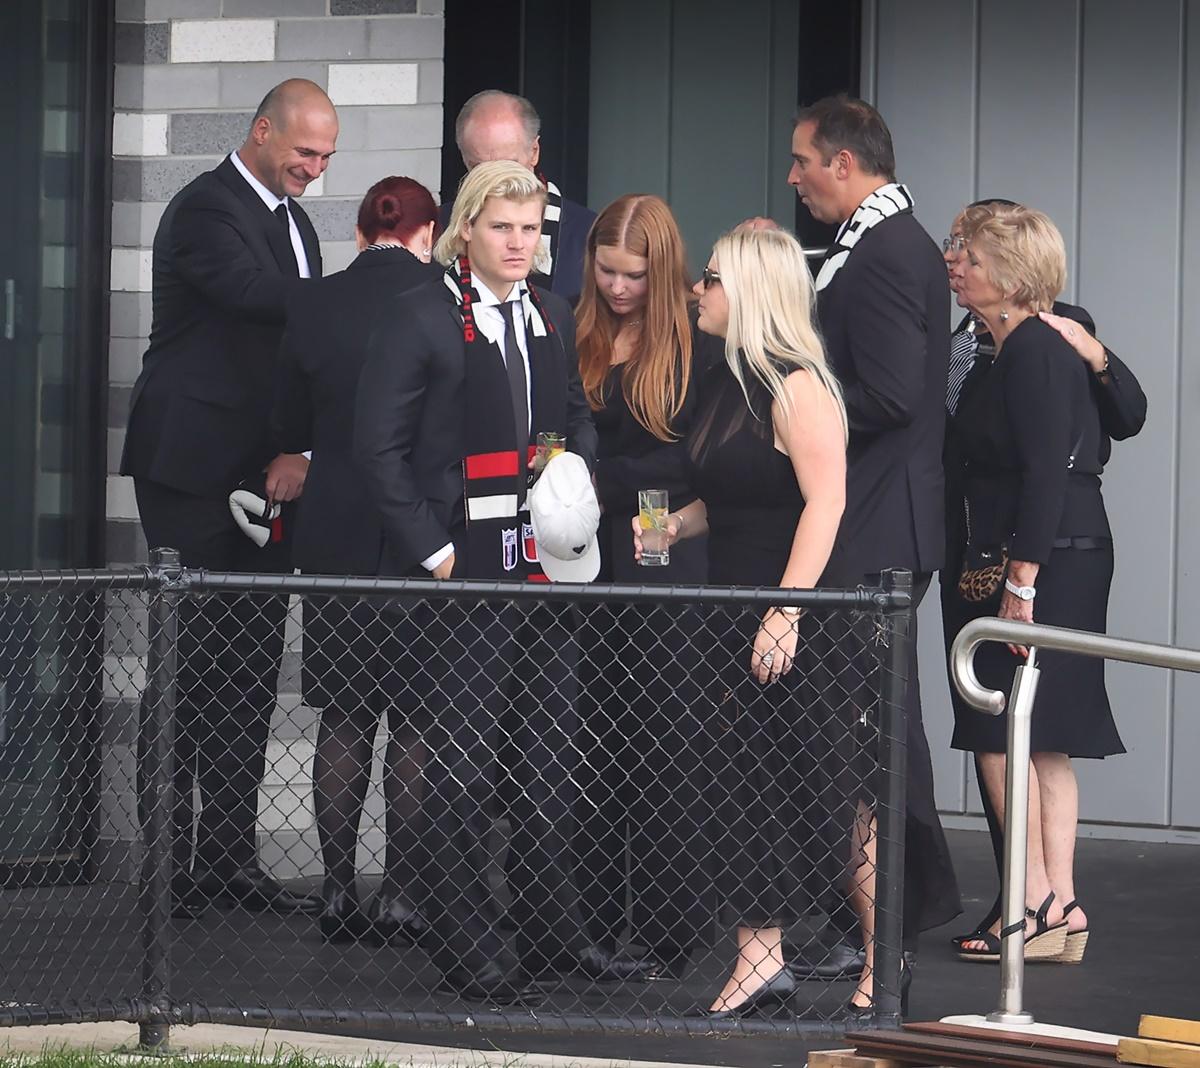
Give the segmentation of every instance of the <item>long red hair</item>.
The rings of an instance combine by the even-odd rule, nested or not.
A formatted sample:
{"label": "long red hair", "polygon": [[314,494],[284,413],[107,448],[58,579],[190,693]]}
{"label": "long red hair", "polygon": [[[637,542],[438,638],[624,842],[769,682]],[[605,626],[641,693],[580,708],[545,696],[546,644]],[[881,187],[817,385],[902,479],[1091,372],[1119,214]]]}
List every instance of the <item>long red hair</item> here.
{"label": "long red hair", "polygon": [[647,260],[648,291],[638,348],[621,370],[621,390],[635,418],[649,432],[665,443],[677,439],[670,426],[683,404],[691,377],[692,335],[688,312],[691,295],[683,240],[667,203],[655,195],[630,194],[620,197],[601,212],[589,232],[583,270],[583,288],[577,310],[577,346],[584,389],[592,409],[602,408],[604,384],[610,369],[618,321],[597,288],[595,277],[595,254],[598,246],[619,248]]}

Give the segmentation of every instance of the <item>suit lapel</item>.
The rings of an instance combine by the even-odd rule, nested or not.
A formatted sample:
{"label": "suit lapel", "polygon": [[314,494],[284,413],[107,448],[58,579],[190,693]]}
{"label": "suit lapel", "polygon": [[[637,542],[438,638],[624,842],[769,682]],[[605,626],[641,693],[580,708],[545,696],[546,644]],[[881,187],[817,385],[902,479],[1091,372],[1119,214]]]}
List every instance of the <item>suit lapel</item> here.
{"label": "suit lapel", "polygon": [[[216,175],[240,200],[267,243],[282,274],[298,277],[298,268],[288,232],[237,170],[227,157],[215,170]],[[306,225],[311,229],[311,225],[304,215]]]}

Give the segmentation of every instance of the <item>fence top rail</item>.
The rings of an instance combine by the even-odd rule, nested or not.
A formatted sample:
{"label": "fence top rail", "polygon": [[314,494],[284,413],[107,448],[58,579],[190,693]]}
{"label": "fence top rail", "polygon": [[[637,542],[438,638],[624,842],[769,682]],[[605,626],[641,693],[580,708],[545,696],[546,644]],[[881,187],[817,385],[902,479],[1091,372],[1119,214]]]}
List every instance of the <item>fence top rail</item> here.
{"label": "fence top rail", "polygon": [[143,565],[132,568],[50,570],[24,571],[0,571],[0,595],[23,591],[78,591],[92,589],[124,589],[143,590],[155,587],[161,583],[151,568]]}
{"label": "fence top rail", "polygon": [[1200,651],[1114,637],[1098,633],[996,618],[984,618],[971,621],[957,635],[951,648],[951,672],[954,683],[962,697],[976,709],[998,716],[1005,708],[1006,698],[1002,692],[986,688],[979,683],[974,667],[974,654],[979,645],[988,641],[1009,643],[1143,665],[1200,673]]}
{"label": "fence top rail", "polygon": [[188,572],[187,587],[195,591],[221,591],[272,592],[294,594],[404,596],[452,600],[496,600],[570,602],[696,603],[714,605],[793,605],[810,609],[846,609],[869,612],[904,610],[912,603],[908,588],[861,587],[853,589],[796,589],[707,586],[678,586],[590,583],[522,583],[518,582],[309,575],[268,575],[200,570]]}

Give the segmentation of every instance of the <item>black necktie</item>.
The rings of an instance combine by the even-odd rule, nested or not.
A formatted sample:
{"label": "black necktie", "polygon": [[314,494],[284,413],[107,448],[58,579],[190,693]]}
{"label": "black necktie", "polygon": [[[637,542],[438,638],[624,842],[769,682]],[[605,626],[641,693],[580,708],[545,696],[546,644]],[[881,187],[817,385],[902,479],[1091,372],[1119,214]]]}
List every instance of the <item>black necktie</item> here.
{"label": "black necktie", "polygon": [[516,442],[518,457],[518,505],[522,504],[525,498],[526,482],[524,478],[529,439],[529,420],[525,365],[518,343],[515,325],[515,301],[507,301],[499,306],[505,321],[504,353],[510,388],[516,432]]}
{"label": "black necktie", "polygon": [[273,213],[283,226],[284,230],[290,233],[289,216],[285,202],[281,202],[274,210]]}

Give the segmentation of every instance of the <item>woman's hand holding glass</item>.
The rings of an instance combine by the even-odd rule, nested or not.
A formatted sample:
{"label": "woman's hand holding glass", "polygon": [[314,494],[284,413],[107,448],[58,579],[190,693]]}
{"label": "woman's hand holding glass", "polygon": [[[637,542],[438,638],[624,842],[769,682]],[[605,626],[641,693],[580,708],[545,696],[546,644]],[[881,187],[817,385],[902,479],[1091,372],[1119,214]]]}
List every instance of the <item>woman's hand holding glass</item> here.
{"label": "woman's hand holding glass", "polygon": [[[665,536],[668,549],[679,539],[682,529],[682,521],[678,513],[668,513],[662,525],[661,532]],[[636,561],[641,561],[643,552],[643,543],[642,539],[643,529],[640,515],[634,515],[631,520],[633,533],[634,557]]]}

